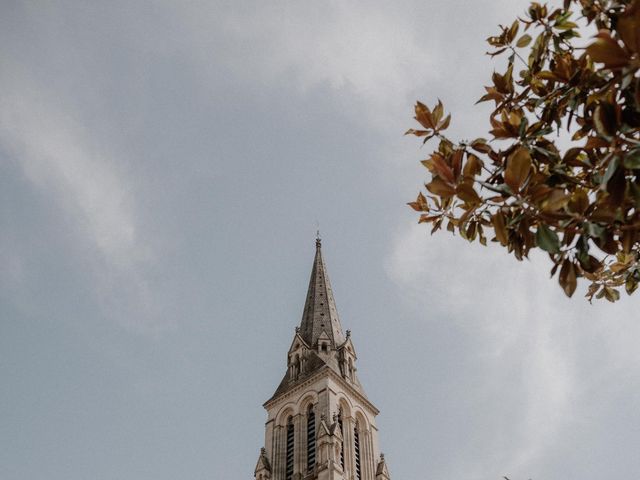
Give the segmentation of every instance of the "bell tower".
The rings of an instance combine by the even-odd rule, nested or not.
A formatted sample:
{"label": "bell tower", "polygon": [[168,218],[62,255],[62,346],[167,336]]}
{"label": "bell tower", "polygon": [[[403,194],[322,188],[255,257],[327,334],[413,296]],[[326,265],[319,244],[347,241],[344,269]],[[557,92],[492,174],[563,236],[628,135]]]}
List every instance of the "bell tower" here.
{"label": "bell tower", "polygon": [[287,370],[275,393],[263,405],[267,412],[265,445],[261,450],[255,470],[255,480],[390,480],[389,472],[378,445],[378,430],[374,420],[379,412],[367,397],[358,379],[356,364],[357,357],[350,331],[343,332],[321,250],[321,240],[317,237],[315,255],[301,322],[296,328],[287,356]]}

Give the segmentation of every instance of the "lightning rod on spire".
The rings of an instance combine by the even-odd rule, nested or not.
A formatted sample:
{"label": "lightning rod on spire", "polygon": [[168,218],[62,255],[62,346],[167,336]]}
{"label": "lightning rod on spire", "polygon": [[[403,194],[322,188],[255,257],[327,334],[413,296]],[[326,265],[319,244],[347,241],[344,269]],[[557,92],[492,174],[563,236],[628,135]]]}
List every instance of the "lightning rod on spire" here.
{"label": "lightning rod on spire", "polygon": [[316,222],[317,229],[316,234],[316,247],[320,247],[321,245],[321,239],[319,227],[319,223],[317,220]]}

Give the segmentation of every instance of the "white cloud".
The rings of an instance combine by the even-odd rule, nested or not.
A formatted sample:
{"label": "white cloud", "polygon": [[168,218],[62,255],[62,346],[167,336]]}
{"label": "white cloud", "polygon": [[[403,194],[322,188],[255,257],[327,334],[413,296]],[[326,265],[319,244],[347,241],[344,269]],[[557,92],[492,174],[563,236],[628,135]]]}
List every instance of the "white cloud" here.
{"label": "white cloud", "polygon": [[23,88],[3,91],[1,100],[3,107],[0,113],[0,142],[22,166],[27,177],[37,186],[55,193],[56,198],[67,208],[80,215],[79,223],[83,231],[95,244],[108,262],[118,268],[127,268],[143,258],[146,253],[139,243],[131,204],[132,200],[130,190],[124,177],[110,161],[108,153],[97,150],[77,118],[64,106],[52,105],[51,98],[40,90]]}
{"label": "white cloud", "polygon": [[310,89],[326,86],[335,91],[344,92],[346,100],[345,113],[350,112],[367,123],[379,124],[399,112],[413,100],[409,95],[411,87],[435,78],[434,58],[440,55],[439,50],[425,48],[424,32],[417,26],[410,8],[386,3],[373,6],[367,3],[330,1],[319,3],[300,2],[264,3],[243,6],[239,3],[230,8],[207,4],[195,9],[177,9],[175,14],[184,20],[188,44],[196,47],[189,50],[195,64],[210,77],[221,76],[220,66],[225,65],[241,78],[253,78],[267,85],[289,84],[303,95]]}
{"label": "white cloud", "polygon": [[[21,166],[27,179],[50,198],[53,203],[59,206],[75,227],[75,238],[99,253],[91,258],[97,294],[107,315],[134,329],[156,328],[152,320],[156,310],[144,273],[144,266],[152,257],[152,253],[141,237],[135,218],[133,186],[111,153],[102,149],[82,124],[82,118],[68,105],[54,99],[48,91],[23,79],[20,85],[4,83],[0,98],[0,143],[11,159]],[[20,260],[16,258],[14,270],[19,271]]]}
{"label": "white cloud", "polygon": [[420,78],[424,81],[431,77],[434,63],[432,58],[438,55],[437,51],[426,51],[417,37],[418,32],[409,26],[402,11],[389,5],[374,9],[348,2],[331,2],[327,4],[316,4],[310,11],[309,4],[293,6],[280,14],[264,9],[256,11],[247,28],[246,22],[232,16],[227,23],[237,36],[254,35],[261,41],[271,42],[271,54],[264,59],[265,65],[274,76],[281,76],[292,69],[297,75],[301,88],[306,89],[326,84],[337,90],[347,90],[366,102],[374,102],[373,108],[378,114],[397,109],[398,100],[403,98],[414,79]]}
{"label": "white cloud", "polygon": [[[497,15],[488,32],[495,31],[497,23],[523,11],[528,1],[479,2],[465,6],[453,14],[439,2],[376,2],[330,1],[318,3],[298,2],[262,3],[244,8],[238,7],[222,11],[219,5],[213,8],[191,10],[187,21],[199,45],[210,45],[201,52],[215,51],[215,43],[219,40],[212,32],[211,24],[218,24],[225,37],[233,40],[233,47],[221,55],[245,77],[260,76],[271,84],[293,81],[301,91],[326,85],[337,91],[344,92],[349,103],[346,108],[363,122],[387,129],[408,115],[406,110],[414,101],[416,92],[426,95],[430,101],[446,92],[455,97],[470,95],[476,98],[483,92],[479,83],[476,91],[469,92],[469,79],[477,75],[477,63],[485,61],[481,32],[483,23],[470,21],[480,14],[484,16]],[[212,65],[206,54],[199,60],[202,65]],[[438,92],[432,88],[438,84]]]}
{"label": "white cloud", "polygon": [[[618,376],[623,385],[631,370],[640,375],[639,353],[631,341],[640,331],[633,314],[633,305],[624,299],[617,305],[601,304],[590,306],[577,291],[573,299],[566,299],[554,279],[548,277],[549,261],[542,255],[533,255],[532,260],[519,263],[494,244],[485,249],[442,231],[430,237],[426,227],[415,225],[399,231],[387,260],[387,272],[396,285],[398,294],[412,311],[429,311],[440,321],[453,321],[458,329],[474,338],[473,350],[467,353],[476,361],[482,362],[490,373],[483,386],[499,406],[506,391],[522,400],[514,413],[516,421],[504,425],[500,435],[509,442],[487,442],[487,458],[503,458],[504,472],[526,476],[539,469],[541,460],[553,450],[570,448],[571,428],[585,419],[601,415],[616,406],[593,402],[588,393],[604,378],[612,382]],[[472,465],[467,471],[476,472],[483,467]],[[598,362],[593,362],[593,354],[598,355]],[[580,370],[577,365],[590,365]],[[469,392],[475,397],[481,392]]]}

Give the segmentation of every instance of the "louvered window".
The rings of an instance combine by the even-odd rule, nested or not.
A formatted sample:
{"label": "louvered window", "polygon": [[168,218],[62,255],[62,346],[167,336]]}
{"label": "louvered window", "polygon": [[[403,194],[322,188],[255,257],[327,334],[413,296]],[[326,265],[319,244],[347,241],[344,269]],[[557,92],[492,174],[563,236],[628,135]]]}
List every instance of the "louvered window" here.
{"label": "louvered window", "polygon": [[359,431],[357,423],[354,432],[354,439],[355,459],[356,479],[361,480],[361,461],[360,450]]}
{"label": "louvered window", "polygon": [[[344,439],[343,423],[342,420],[342,413],[340,410],[338,417],[338,424],[342,438]],[[340,460],[341,466],[344,470],[344,440],[341,442],[340,455]]]}
{"label": "louvered window", "polygon": [[316,433],[315,414],[313,410],[313,406],[310,406],[308,411],[307,420],[307,471],[312,471],[315,465],[316,453]]}
{"label": "louvered window", "polygon": [[291,417],[289,418],[287,426],[287,432],[286,455],[286,480],[293,480],[294,460],[294,428]]}

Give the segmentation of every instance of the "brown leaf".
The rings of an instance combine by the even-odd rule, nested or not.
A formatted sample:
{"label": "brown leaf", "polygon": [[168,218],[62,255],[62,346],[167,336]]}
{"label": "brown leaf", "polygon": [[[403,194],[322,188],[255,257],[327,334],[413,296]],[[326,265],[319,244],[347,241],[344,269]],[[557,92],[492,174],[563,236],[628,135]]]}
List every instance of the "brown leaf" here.
{"label": "brown leaf", "polygon": [[431,230],[431,233],[432,235],[441,228],[443,217],[440,217],[440,218],[436,220],[433,222],[433,226]]}
{"label": "brown leaf", "polygon": [[426,197],[421,193],[423,192],[419,192],[418,196],[415,202],[411,202],[407,204],[410,206],[415,210],[419,212],[427,211],[430,209],[429,208]]}
{"label": "brown leaf", "polygon": [[637,1],[628,6],[624,14],[620,16],[616,25],[616,29],[625,45],[631,52],[640,53],[640,5]]}
{"label": "brown leaf", "polygon": [[431,216],[429,216],[425,214],[424,214],[420,216],[418,223],[425,223],[432,222],[440,217],[439,215]]}
{"label": "brown leaf", "polygon": [[589,206],[589,199],[587,193],[582,189],[578,189],[572,194],[568,203],[568,207],[571,212],[576,213],[582,215],[586,211]]}
{"label": "brown leaf", "polygon": [[531,42],[532,38],[530,35],[526,34],[523,34],[520,39],[517,41],[516,46],[520,48],[526,47]]}
{"label": "brown leaf", "polygon": [[584,149],[587,150],[591,150],[599,148],[605,148],[609,146],[609,143],[603,139],[599,137],[588,137],[587,141],[585,144]]}
{"label": "brown leaf", "polygon": [[572,296],[577,286],[577,281],[575,268],[573,263],[569,260],[565,259],[560,270],[559,279],[559,283],[568,297]]}
{"label": "brown leaf", "polygon": [[536,184],[530,186],[528,190],[528,194],[533,202],[541,205],[550,195],[552,191],[552,188],[545,184]]}
{"label": "brown leaf", "polygon": [[504,94],[510,93],[510,85],[507,79],[502,75],[496,72],[494,72],[492,76],[492,80],[497,91],[498,92]]}
{"label": "brown leaf", "polygon": [[603,63],[605,67],[614,69],[623,67],[627,65],[629,61],[629,56],[611,36],[608,32],[603,30],[596,37],[595,41],[587,47],[586,51],[593,61],[599,63]]}
{"label": "brown leaf", "polygon": [[605,286],[603,290],[605,299],[612,303],[618,300],[619,300],[620,296],[619,291],[616,289],[606,286]]}
{"label": "brown leaf", "polygon": [[542,203],[542,209],[546,212],[555,212],[561,209],[566,205],[567,205],[571,197],[562,190],[557,188],[552,190],[546,199]]}
{"label": "brown leaf", "polygon": [[609,268],[612,272],[617,273],[628,269],[629,265],[622,263],[617,262],[609,266]]}
{"label": "brown leaf", "polygon": [[610,232],[606,232],[602,238],[593,238],[594,243],[604,252],[609,254],[613,254],[617,253],[618,249],[618,243]]}
{"label": "brown leaf", "polygon": [[432,118],[435,125],[439,123],[442,118],[444,111],[444,109],[441,101],[439,99],[438,102],[432,113]]}
{"label": "brown leaf", "polygon": [[579,160],[582,152],[582,149],[578,147],[574,147],[567,150],[563,157],[563,161],[568,164],[572,166],[580,166],[584,163]]}
{"label": "brown leaf", "polygon": [[417,102],[415,106],[415,119],[424,127],[428,129],[435,130],[435,123],[428,107],[420,102]]}
{"label": "brown leaf", "polygon": [[462,183],[456,187],[456,192],[457,196],[462,200],[467,203],[472,204],[477,204],[481,202],[481,199],[473,187],[473,186],[467,183]]}
{"label": "brown leaf", "polygon": [[455,189],[450,185],[446,183],[440,178],[436,176],[431,182],[426,185],[426,188],[432,193],[441,197],[446,198],[452,197],[455,193]]}
{"label": "brown leaf", "polygon": [[463,171],[463,175],[466,177],[473,177],[481,173],[482,169],[483,163],[476,155],[472,154],[467,154],[467,161],[465,164]]}
{"label": "brown leaf", "polygon": [[431,132],[424,130],[418,130],[410,129],[406,131],[404,135],[409,135],[411,134],[416,136],[419,137],[428,135]]}
{"label": "brown leaf", "polygon": [[508,159],[504,177],[507,184],[515,192],[519,191],[526,180],[531,170],[532,162],[529,151],[525,147],[520,147],[510,155]]}
{"label": "brown leaf", "polygon": [[555,73],[554,73],[550,71],[541,71],[536,74],[536,78],[539,79],[556,81],[558,78]]}
{"label": "brown leaf", "polygon": [[626,229],[623,233],[621,240],[623,251],[627,254],[631,252],[635,243],[636,239],[636,231],[632,229]]}
{"label": "brown leaf", "polygon": [[604,204],[598,204],[595,209],[594,208],[590,215],[590,221],[598,223],[603,223],[605,224],[614,222],[616,218],[616,214],[615,210],[610,205]]}
{"label": "brown leaf", "polygon": [[501,245],[506,246],[508,245],[508,232],[505,225],[505,219],[503,213],[499,211],[492,216],[492,222],[496,236]]}
{"label": "brown leaf", "polygon": [[453,170],[454,177],[457,181],[460,175],[462,167],[462,162],[464,151],[465,150],[459,149],[454,151],[454,152],[451,156],[451,163]]}
{"label": "brown leaf", "polygon": [[598,134],[608,139],[614,136],[617,129],[615,110],[613,106],[607,103],[602,103],[597,105],[594,111],[593,118],[595,128]]}
{"label": "brown leaf", "polygon": [[448,128],[451,120],[451,115],[449,114],[439,125],[438,123],[437,130],[440,131],[444,130]]}
{"label": "brown leaf", "polygon": [[515,20],[512,24],[508,32],[507,37],[509,43],[514,39],[518,32],[519,28],[519,24],[518,20]]}
{"label": "brown leaf", "polygon": [[479,103],[490,100],[494,100],[496,103],[496,105],[504,99],[504,94],[500,93],[493,87],[484,87],[487,92],[484,96],[479,99],[476,103]]}
{"label": "brown leaf", "polygon": [[471,242],[475,239],[478,232],[478,227],[477,222],[474,221],[470,221],[467,226],[466,230],[463,233],[463,237],[467,239],[467,240]]}
{"label": "brown leaf", "polygon": [[478,138],[478,139],[473,140],[470,144],[473,149],[481,153],[488,153],[492,151],[492,149],[490,145],[488,145],[486,140],[482,138]]}
{"label": "brown leaf", "polygon": [[606,185],[606,189],[609,194],[609,199],[611,204],[617,207],[621,205],[625,198],[626,190],[626,183],[624,169],[622,168],[618,168],[609,180]]}
{"label": "brown leaf", "polygon": [[432,172],[436,174],[442,178],[446,181],[453,184],[455,180],[453,171],[451,167],[447,164],[444,158],[441,154],[437,153],[433,153],[430,158],[427,162],[430,162]]}
{"label": "brown leaf", "polygon": [[571,139],[575,141],[585,137],[589,132],[591,130],[587,128],[589,127],[585,127],[575,132]]}

